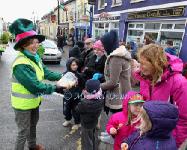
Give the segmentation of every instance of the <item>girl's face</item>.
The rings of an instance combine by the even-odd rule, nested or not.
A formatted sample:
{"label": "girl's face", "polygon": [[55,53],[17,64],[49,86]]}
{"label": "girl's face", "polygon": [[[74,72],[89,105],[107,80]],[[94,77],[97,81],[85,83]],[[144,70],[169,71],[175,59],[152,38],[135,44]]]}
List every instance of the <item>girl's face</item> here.
{"label": "girl's face", "polygon": [[143,105],[143,103],[133,103],[135,104],[130,104],[129,107],[132,114],[136,116],[139,115],[141,108]]}
{"label": "girl's face", "polygon": [[147,58],[141,57],[140,58],[139,62],[140,60],[140,70],[143,75],[148,76],[152,76],[154,74],[155,70],[153,66],[150,62],[145,59]]}
{"label": "girl's face", "polygon": [[99,56],[103,56],[104,54],[104,53],[101,49],[97,48],[95,48],[94,51],[95,55]]}
{"label": "girl's face", "polygon": [[39,43],[38,39],[32,39],[34,40],[30,40],[30,44],[27,46],[23,48],[27,50],[31,53],[34,54],[36,54],[39,47]]}
{"label": "girl's face", "polygon": [[72,71],[77,71],[78,67],[77,63],[74,61],[73,61],[71,65],[72,66],[70,66]]}

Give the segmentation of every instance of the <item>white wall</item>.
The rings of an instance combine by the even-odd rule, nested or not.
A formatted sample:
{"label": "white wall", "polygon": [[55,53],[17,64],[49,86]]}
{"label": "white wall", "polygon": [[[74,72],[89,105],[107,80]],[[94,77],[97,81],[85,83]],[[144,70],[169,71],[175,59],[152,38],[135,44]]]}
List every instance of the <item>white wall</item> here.
{"label": "white wall", "polygon": [[3,31],[3,21],[0,17],[0,37],[2,35]]}

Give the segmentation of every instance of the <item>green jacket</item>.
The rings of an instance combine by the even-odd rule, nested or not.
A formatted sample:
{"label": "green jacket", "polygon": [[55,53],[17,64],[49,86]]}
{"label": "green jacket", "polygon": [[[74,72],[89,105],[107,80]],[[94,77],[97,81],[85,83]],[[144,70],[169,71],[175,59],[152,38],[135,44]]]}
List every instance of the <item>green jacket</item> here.
{"label": "green jacket", "polygon": [[[33,94],[35,95],[50,94],[54,92],[56,88],[56,86],[51,84],[47,84],[39,81],[37,79],[36,74],[32,67],[28,65],[22,64],[20,65],[15,66],[13,70],[13,74],[18,81],[29,91]],[[44,75],[44,79],[52,81],[57,81],[61,79],[62,74],[60,73],[56,73],[49,70],[46,66],[42,64],[43,65]],[[32,55],[29,55],[23,51],[23,54],[27,57],[33,61],[38,65],[36,58]]]}

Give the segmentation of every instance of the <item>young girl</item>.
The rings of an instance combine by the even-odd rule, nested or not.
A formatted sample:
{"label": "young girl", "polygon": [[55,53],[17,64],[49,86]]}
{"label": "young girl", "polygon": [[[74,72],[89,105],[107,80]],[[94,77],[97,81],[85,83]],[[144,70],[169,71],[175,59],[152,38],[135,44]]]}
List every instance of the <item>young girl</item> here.
{"label": "young girl", "polygon": [[77,70],[78,68],[78,60],[75,58],[71,57],[67,62],[67,65],[66,63],[67,70],[64,74],[68,72],[71,72],[75,74],[75,75],[78,79],[78,85],[75,87],[70,88],[72,89],[67,90],[64,92],[63,107],[63,112],[65,116],[65,120],[66,120],[63,124],[64,127],[68,126],[71,122],[72,116],[73,116],[75,124],[72,128],[73,129],[78,129],[80,126],[80,116],[75,110],[75,108],[80,101],[81,94],[82,90],[84,87],[84,81],[81,76],[78,72]]}
{"label": "young girl", "polygon": [[172,131],[176,126],[178,119],[178,109],[173,105],[169,103],[160,101],[147,101],[149,102],[145,102],[140,112],[140,122],[139,130],[135,132],[127,138],[121,146],[122,150],[173,150],[177,150],[176,143],[175,139],[173,138],[171,133]]}
{"label": "young girl", "polygon": [[138,93],[133,91],[129,91],[131,92],[128,92],[123,101],[123,111],[121,112],[116,113],[111,116],[106,127],[108,133],[114,137],[114,150],[121,150],[121,143],[123,139],[128,137],[135,129],[135,125],[137,125],[137,122],[136,122],[140,109],[142,106],[144,102],[143,97]]}

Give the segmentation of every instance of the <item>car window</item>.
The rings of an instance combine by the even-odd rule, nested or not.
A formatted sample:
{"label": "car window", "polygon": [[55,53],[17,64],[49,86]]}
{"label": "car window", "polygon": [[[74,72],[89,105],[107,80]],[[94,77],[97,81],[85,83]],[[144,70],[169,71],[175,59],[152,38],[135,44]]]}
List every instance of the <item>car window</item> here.
{"label": "car window", "polygon": [[43,44],[42,45],[46,48],[52,48],[53,49],[57,48],[56,44],[51,41],[45,41],[41,43]]}

